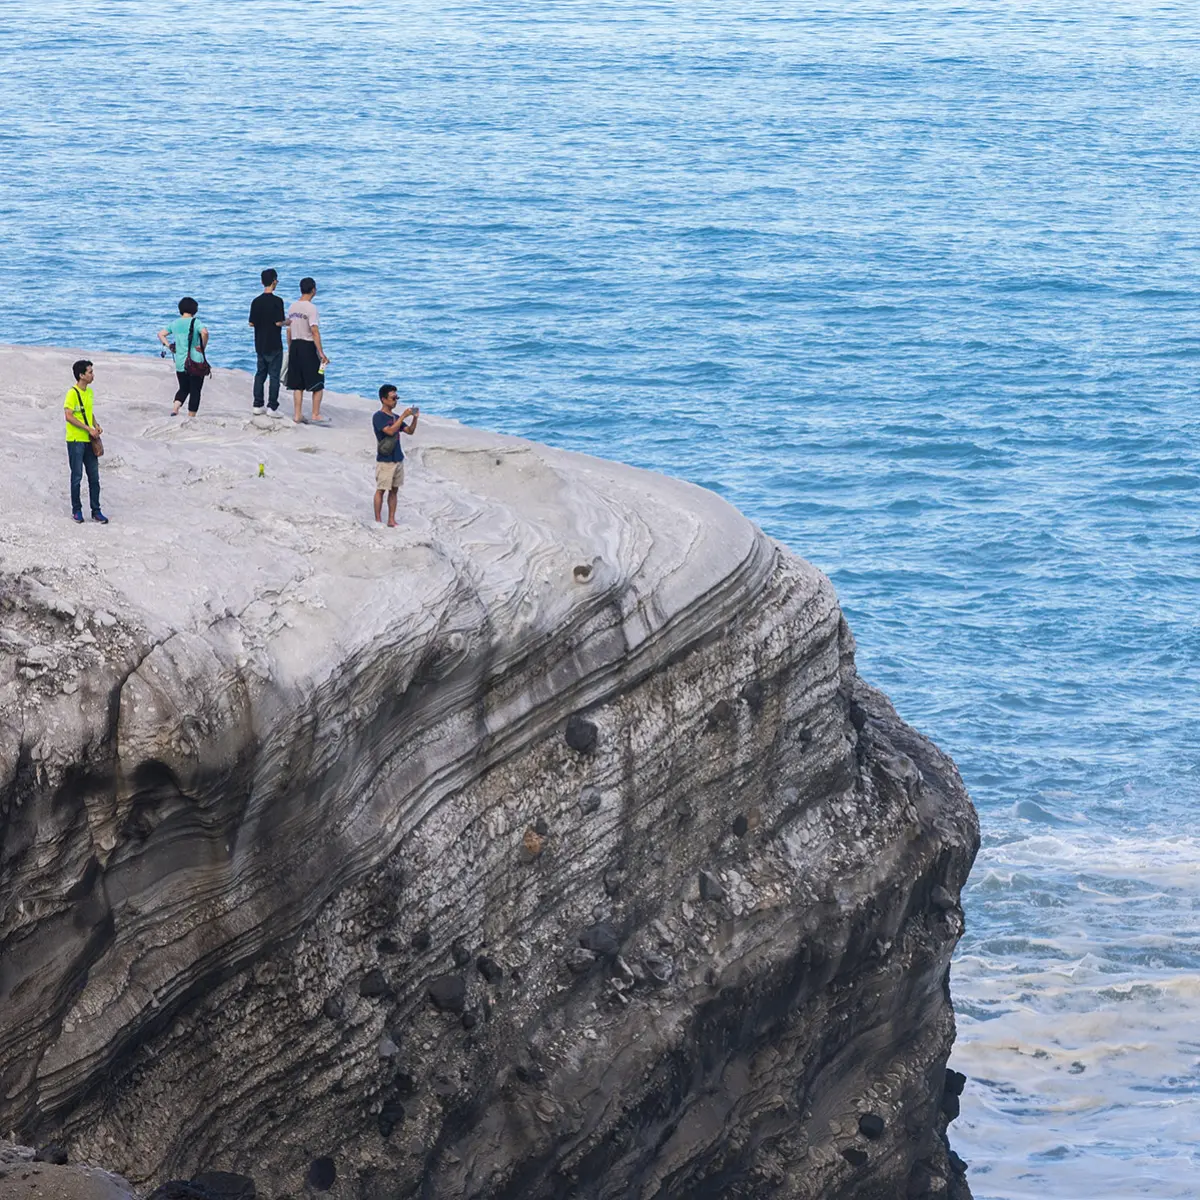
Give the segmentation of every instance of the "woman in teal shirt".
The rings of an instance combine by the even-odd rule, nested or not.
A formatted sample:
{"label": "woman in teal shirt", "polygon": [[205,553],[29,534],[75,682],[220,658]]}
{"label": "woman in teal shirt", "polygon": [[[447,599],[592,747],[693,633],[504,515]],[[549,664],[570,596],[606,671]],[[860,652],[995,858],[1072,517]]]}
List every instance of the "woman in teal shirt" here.
{"label": "woman in teal shirt", "polygon": [[186,366],[190,346],[190,357],[195,362],[204,362],[209,335],[207,328],[196,317],[198,306],[196,300],[185,296],[178,304],[180,316],[157,334],[162,345],[173,348],[178,387],[174,400],[172,416],[178,415],[184,402],[187,401],[189,417],[194,417],[198,411],[204,375],[187,373]]}

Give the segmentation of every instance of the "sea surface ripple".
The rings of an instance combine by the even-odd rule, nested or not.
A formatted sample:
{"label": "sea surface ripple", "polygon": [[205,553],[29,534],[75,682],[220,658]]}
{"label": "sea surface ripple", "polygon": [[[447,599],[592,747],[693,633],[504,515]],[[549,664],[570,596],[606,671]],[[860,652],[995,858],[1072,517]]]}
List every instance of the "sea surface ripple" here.
{"label": "sea surface ripple", "polygon": [[955,1062],[972,1077],[953,1135],[979,1199],[1189,1197],[1200,1194],[1200,846],[1193,819],[1200,792],[1200,516],[1199,317],[1200,18],[1194,5],[1146,0],[890,0],[783,6],[758,0],[560,0],[427,4],[217,0],[165,9],[146,0],[4,0],[0,81],[0,340],[146,352],[182,293],[199,298],[217,365],[252,366],[245,314],[262,265],[318,277],[332,386],[371,393],[386,378],[428,411],[673,473],[714,489],[832,576],[858,639],[861,670],[957,759],[983,817],[984,847],[966,898],[969,925],[952,979],[961,1023]]}

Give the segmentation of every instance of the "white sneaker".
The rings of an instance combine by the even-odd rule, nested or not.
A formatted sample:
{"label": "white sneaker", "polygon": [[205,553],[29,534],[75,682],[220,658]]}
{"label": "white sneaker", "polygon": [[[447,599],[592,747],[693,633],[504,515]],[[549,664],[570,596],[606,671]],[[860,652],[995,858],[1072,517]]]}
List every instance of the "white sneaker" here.
{"label": "white sneaker", "polygon": [[282,415],[281,411],[278,409],[268,409],[266,415],[273,419],[281,419]]}
{"label": "white sneaker", "polygon": [[252,416],[258,416],[263,415],[265,411],[265,405],[252,405]]}

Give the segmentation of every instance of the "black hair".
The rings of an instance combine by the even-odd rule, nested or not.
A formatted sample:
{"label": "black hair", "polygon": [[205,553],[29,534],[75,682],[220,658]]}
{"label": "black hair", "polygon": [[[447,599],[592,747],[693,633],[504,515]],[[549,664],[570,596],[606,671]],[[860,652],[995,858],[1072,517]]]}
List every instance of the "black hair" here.
{"label": "black hair", "polygon": [[186,296],[179,301],[178,308],[181,315],[196,315],[198,309],[198,305],[196,300],[190,296]]}
{"label": "black hair", "polygon": [[390,393],[399,391],[393,384],[386,383],[379,387],[379,397],[381,401],[387,397]]}
{"label": "black hair", "polygon": [[306,276],[300,280],[300,288],[301,294],[307,294],[316,290],[316,283],[314,279]]}
{"label": "black hair", "polygon": [[73,365],[73,370],[74,378],[78,381],[87,370],[93,366],[92,360],[78,360]]}
{"label": "black hair", "polygon": [[265,287],[277,281],[278,277],[276,270],[270,268],[262,270],[260,278],[263,286]]}

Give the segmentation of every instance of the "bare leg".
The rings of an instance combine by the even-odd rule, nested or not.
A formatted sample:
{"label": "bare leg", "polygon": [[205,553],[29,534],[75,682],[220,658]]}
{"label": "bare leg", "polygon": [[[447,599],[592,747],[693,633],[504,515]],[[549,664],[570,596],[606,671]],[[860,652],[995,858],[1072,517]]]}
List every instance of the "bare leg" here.
{"label": "bare leg", "polygon": [[312,392],[312,417],[313,421],[317,421],[320,416],[320,411],[321,401],[323,397],[323,389]]}
{"label": "bare leg", "polygon": [[382,508],[384,492],[381,488],[375,492],[374,499],[374,512],[376,522],[382,522]]}
{"label": "bare leg", "polygon": [[295,423],[302,423],[303,390],[294,390],[294,419]]}
{"label": "bare leg", "polygon": [[398,496],[398,488],[393,488],[388,491],[388,518],[387,525],[390,527],[396,527],[397,523],[395,519]]}

